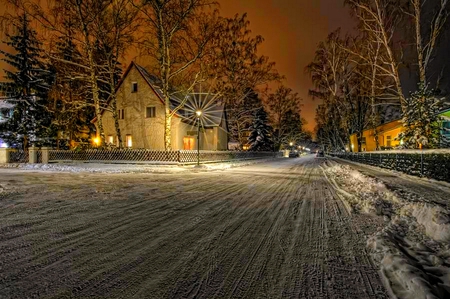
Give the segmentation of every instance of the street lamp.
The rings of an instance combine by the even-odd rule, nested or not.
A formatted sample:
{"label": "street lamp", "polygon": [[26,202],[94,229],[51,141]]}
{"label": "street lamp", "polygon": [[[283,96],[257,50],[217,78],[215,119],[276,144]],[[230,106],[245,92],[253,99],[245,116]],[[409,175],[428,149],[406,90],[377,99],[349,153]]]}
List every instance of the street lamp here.
{"label": "street lamp", "polygon": [[202,115],[202,111],[201,110],[197,110],[196,112],[197,118],[197,165],[199,168],[200,154],[199,148],[200,144],[199,142],[200,140],[200,116]]}

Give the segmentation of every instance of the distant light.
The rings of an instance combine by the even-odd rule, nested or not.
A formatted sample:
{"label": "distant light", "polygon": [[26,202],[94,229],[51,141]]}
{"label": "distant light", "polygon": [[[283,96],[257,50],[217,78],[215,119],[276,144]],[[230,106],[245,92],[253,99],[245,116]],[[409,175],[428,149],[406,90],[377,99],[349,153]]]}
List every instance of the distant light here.
{"label": "distant light", "polygon": [[404,143],[403,138],[400,142],[400,145],[403,145]]}
{"label": "distant light", "polygon": [[293,146],[293,142],[290,142],[290,146]]}
{"label": "distant light", "polygon": [[202,115],[202,111],[201,110],[197,110],[196,113],[197,117],[200,117]]}
{"label": "distant light", "polygon": [[354,149],[354,144],[351,144],[351,148]]}

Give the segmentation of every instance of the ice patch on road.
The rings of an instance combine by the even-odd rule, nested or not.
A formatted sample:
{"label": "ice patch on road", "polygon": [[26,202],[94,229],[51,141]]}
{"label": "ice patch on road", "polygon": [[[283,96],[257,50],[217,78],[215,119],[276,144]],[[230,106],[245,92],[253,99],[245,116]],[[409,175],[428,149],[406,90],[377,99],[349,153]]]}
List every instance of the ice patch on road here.
{"label": "ice patch on road", "polygon": [[403,194],[391,191],[381,182],[373,178],[366,176],[349,166],[329,162],[324,169],[324,173],[338,192],[351,207],[353,212],[361,212],[375,215],[384,216],[385,220],[390,220],[383,229],[368,238],[367,245],[374,260],[379,266],[387,288],[390,292],[393,298],[405,298],[409,299],[424,298],[450,298],[450,212],[439,205],[423,202],[418,196],[412,204],[410,198],[402,198]]}

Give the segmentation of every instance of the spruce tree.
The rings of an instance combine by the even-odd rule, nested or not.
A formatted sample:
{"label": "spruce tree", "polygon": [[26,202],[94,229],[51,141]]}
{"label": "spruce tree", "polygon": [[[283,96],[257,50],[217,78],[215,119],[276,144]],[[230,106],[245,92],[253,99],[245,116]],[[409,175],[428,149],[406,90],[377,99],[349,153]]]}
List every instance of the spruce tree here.
{"label": "spruce tree", "polygon": [[273,147],[273,143],[271,139],[272,129],[270,125],[268,125],[268,118],[266,113],[263,107],[256,110],[256,112],[254,116],[254,120],[252,125],[250,128],[251,132],[248,141],[250,145],[250,150],[255,151],[270,151]]}
{"label": "spruce tree", "polygon": [[406,108],[402,118],[403,125],[405,128],[405,132],[401,133],[398,138],[403,141],[404,146],[410,148],[417,148],[420,144],[424,147],[433,148],[439,146],[440,126],[438,114],[442,107],[442,99],[438,97],[436,92],[420,82],[417,92],[411,93],[410,97],[406,100]]}
{"label": "spruce tree", "polygon": [[10,120],[0,126],[0,137],[12,147],[21,148],[28,148],[30,142],[34,144],[39,145],[46,142],[44,138],[49,137],[49,128],[51,121],[51,115],[48,111],[48,94],[52,81],[53,75],[50,69],[46,67],[42,60],[42,55],[41,44],[38,40],[36,31],[31,28],[30,21],[25,13],[17,17],[16,22],[13,23],[14,33],[6,35],[7,39],[5,43],[13,49],[12,53],[0,50],[4,57],[2,60],[13,67],[13,70],[5,70],[7,81],[0,83],[0,89],[7,97],[9,102],[15,105],[13,114]]}

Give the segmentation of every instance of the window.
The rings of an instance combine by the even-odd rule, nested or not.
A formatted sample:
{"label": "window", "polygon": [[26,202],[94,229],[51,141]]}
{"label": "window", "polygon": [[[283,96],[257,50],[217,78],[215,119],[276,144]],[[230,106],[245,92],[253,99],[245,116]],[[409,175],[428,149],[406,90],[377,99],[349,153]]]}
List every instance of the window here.
{"label": "window", "polygon": [[362,137],[361,143],[364,144],[366,144],[366,137]]}
{"label": "window", "polygon": [[118,112],[119,119],[124,119],[124,109],[119,109]]}
{"label": "window", "polygon": [[132,147],[132,136],[130,135],[126,135],[126,146],[130,148]]}
{"label": "window", "polygon": [[146,118],[155,118],[156,116],[156,107],[147,107],[146,110]]}
{"label": "window", "polygon": [[392,145],[391,140],[392,142],[391,136],[387,136],[386,139],[386,145],[387,147],[391,147],[391,143]]}
{"label": "window", "polygon": [[109,135],[107,141],[108,144],[114,144],[114,139],[112,135]]}
{"label": "window", "polygon": [[138,83],[136,82],[132,82],[132,91],[130,92],[135,93],[138,91]]}

